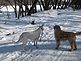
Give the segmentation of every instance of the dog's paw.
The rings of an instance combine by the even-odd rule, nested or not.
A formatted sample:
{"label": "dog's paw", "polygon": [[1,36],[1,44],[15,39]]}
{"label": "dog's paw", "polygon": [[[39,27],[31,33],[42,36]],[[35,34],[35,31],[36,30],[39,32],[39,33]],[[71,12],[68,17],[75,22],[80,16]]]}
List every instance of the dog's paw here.
{"label": "dog's paw", "polygon": [[71,51],[69,52],[74,51],[74,49],[70,49],[67,51]]}
{"label": "dog's paw", "polygon": [[58,49],[58,47],[54,48],[57,49]]}
{"label": "dog's paw", "polygon": [[77,48],[76,48],[72,50],[77,50]]}

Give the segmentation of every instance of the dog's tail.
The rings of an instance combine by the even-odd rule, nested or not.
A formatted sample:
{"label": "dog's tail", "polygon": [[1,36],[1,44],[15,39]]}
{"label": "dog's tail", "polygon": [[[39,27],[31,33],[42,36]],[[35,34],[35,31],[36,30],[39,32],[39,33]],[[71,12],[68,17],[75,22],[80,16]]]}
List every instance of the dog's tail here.
{"label": "dog's tail", "polygon": [[21,41],[19,40],[16,42],[14,43],[19,43]]}
{"label": "dog's tail", "polygon": [[21,41],[20,37],[15,43],[20,43]]}
{"label": "dog's tail", "polygon": [[78,35],[81,35],[81,32],[77,32],[74,34]]}

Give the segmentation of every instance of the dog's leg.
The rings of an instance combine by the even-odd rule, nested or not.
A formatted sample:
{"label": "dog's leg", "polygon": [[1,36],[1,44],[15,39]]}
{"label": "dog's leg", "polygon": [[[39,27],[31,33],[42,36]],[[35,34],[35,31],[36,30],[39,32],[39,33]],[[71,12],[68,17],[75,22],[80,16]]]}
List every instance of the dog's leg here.
{"label": "dog's leg", "polygon": [[37,41],[34,41],[34,45],[37,49],[38,48],[37,45]]}
{"label": "dog's leg", "polygon": [[38,48],[37,45],[38,38],[37,40],[37,37],[34,41],[34,47],[35,45],[37,49]]}
{"label": "dog's leg", "polygon": [[56,48],[54,49],[58,49],[60,45],[60,41],[58,41],[60,40],[56,41]]}
{"label": "dog's leg", "polygon": [[36,48],[38,48],[37,43],[37,39],[36,42]]}
{"label": "dog's leg", "polygon": [[73,49],[74,45],[73,40],[69,40],[69,41],[71,48],[69,51],[73,51]]}
{"label": "dog's leg", "polygon": [[38,39],[35,39],[35,44],[36,48],[38,48],[37,43]]}
{"label": "dog's leg", "polygon": [[36,47],[37,45],[37,40],[36,42]]}
{"label": "dog's leg", "polygon": [[71,50],[69,51],[77,50],[77,48],[75,40],[70,40],[69,43],[70,41]]}
{"label": "dog's leg", "polygon": [[34,39],[34,46],[36,46],[35,41]]}
{"label": "dog's leg", "polygon": [[26,49],[26,45],[27,41],[24,40],[22,45],[23,49],[24,52]]}
{"label": "dog's leg", "polygon": [[74,50],[77,50],[76,41],[74,41]]}

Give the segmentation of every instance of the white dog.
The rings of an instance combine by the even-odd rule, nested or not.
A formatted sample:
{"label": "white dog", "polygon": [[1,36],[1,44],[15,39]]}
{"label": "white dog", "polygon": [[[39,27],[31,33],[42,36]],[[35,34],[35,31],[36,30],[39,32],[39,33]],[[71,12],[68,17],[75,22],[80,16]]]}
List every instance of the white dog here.
{"label": "white dog", "polygon": [[18,41],[16,42],[22,42],[23,44],[23,50],[25,50],[26,44],[28,41],[29,40],[33,41],[35,46],[37,47],[37,41],[39,40],[40,36],[40,35],[43,31],[43,24],[42,26],[38,26],[40,27],[36,30],[31,32],[23,32],[20,36]]}

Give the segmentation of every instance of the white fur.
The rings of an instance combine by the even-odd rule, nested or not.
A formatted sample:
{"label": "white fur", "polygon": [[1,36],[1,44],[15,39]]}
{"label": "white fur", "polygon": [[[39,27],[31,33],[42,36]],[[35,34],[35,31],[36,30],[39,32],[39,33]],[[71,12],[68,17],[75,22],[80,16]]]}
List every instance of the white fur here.
{"label": "white fur", "polygon": [[[41,30],[42,26],[38,26],[40,27],[36,30],[32,32],[23,32],[20,36],[18,42],[22,42],[23,44],[23,51],[25,48],[26,44],[28,41],[29,38],[31,41],[34,41],[34,45],[38,46],[37,45],[37,41],[39,40],[40,34],[41,34],[43,30],[42,29]],[[35,45],[35,43],[36,43],[36,44]]]}

